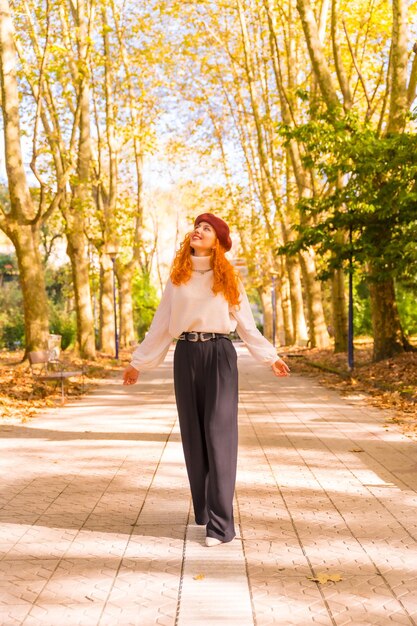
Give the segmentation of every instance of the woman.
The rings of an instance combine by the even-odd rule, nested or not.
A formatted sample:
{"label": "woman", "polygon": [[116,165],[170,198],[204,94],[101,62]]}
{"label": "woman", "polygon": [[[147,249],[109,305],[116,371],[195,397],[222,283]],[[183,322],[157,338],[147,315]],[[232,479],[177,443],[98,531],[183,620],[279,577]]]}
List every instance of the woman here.
{"label": "woman", "polygon": [[174,384],[183,448],[192,497],[196,524],[206,525],[206,546],[212,546],[231,541],[235,536],[233,505],[237,458],[237,421],[238,389],[237,354],[228,334],[235,329],[255,359],[270,367],[276,376],[288,376],[289,369],[285,362],[277,356],[275,348],[257,330],[243,285],[224,253],[232,247],[228,224],[209,212],[196,217],[193,232],[187,235],[175,257],[170,277],[148,333],[133,355],[131,363],[124,372],[124,385],[136,383],[140,372],[158,366],[164,359],[174,337],[178,339],[174,355]]}

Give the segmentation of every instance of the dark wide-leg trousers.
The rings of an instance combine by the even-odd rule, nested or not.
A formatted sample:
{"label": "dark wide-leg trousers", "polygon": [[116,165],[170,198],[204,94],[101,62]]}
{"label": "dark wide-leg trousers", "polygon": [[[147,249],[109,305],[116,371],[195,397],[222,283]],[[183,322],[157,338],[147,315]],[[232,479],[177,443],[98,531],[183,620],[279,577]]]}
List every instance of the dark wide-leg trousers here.
{"label": "dark wide-leg trousers", "polygon": [[232,342],[226,338],[218,338],[204,342],[194,342],[178,340],[174,356],[174,385],[183,447],[187,471],[190,484],[196,524],[207,524],[206,535],[226,542],[231,541],[235,535],[233,512],[233,503],[236,475],[238,435],[237,428],[238,388],[237,355]]}

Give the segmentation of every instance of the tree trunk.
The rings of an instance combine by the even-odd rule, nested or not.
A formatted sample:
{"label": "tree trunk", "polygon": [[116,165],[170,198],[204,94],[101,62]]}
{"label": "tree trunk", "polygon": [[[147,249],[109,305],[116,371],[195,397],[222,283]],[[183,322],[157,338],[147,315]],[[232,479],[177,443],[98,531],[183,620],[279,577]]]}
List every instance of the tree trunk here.
{"label": "tree trunk", "polygon": [[94,359],[96,355],[95,346],[95,337],[94,324],[89,279],[89,262],[84,232],[80,228],[80,222],[78,221],[73,228],[67,229],[66,235],[67,239],[67,252],[71,262],[74,293],[75,297],[75,306],[77,321],[77,338],[80,356],[84,358]]}
{"label": "tree trunk", "polygon": [[293,337],[293,343],[296,345],[306,345],[308,340],[307,328],[303,306],[303,296],[301,282],[301,271],[299,262],[295,257],[289,256],[286,259],[286,264],[289,282],[292,317]]}
{"label": "tree trunk", "polygon": [[333,319],[334,341],[334,353],[347,352],[347,319],[344,274],[342,270],[334,270],[332,277],[332,301]]}
{"label": "tree trunk", "polygon": [[331,72],[325,56],[319,34],[317,23],[309,0],[297,0],[297,8],[300,15],[302,25],[305,36],[314,73],[325,101],[329,109],[334,109],[338,107],[339,103]]}
{"label": "tree trunk", "polygon": [[[71,262],[75,295],[74,304],[77,320],[77,340],[80,356],[95,359],[95,342],[93,316],[91,305],[88,269],[89,265],[85,250],[86,242],[84,232],[84,211],[89,192],[88,187],[90,152],[89,109],[88,76],[82,67],[87,67],[88,47],[85,8],[81,0],[77,5],[77,19],[79,39],[78,51],[81,56],[78,61],[70,54],[68,60],[69,66],[74,83],[73,87],[78,100],[73,120],[73,127],[70,133],[67,119],[63,119],[57,112],[60,108],[52,74],[43,73],[43,58],[40,53],[43,45],[40,40],[37,26],[31,28],[30,37],[35,55],[39,63],[39,77],[34,70],[33,59],[22,63],[25,77],[31,88],[34,99],[39,102],[39,118],[42,122],[55,167],[57,182],[67,181],[76,158],[78,162],[77,176],[72,176],[73,196],[70,203],[68,192],[64,192],[67,184],[63,186],[63,193],[58,204],[66,224],[67,251]],[[68,42],[70,25],[63,19],[65,11],[61,16],[62,35],[64,40]],[[35,13],[33,18],[42,21],[43,17]],[[20,57],[26,57],[20,44]],[[68,310],[72,298],[66,302]],[[70,144],[65,146],[67,138]],[[76,145],[78,141],[79,147],[77,152]],[[74,132],[77,127],[80,133]]]}
{"label": "tree trunk", "polygon": [[46,349],[49,331],[48,306],[44,278],[44,270],[39,251],[39,233],[41,217],[33,203],[23,163],[20,140],[19,98],[17,82],[17,64],[13,25],[8,0],[0,0],[0,60],[1,104],[3,119],[5,158],[11,207],[9,213],[4,213],[0,206],[0,225],[12,241],[16,249],[23,299],[25,325],[26,351]]}
{"label": "tree trunk", "polygon": [[272,331],[273,325],[272,308],[272,304],[271,293],[269,288],[265,289],[260,288],[258,292],[259,293],[262,306],[263,318],[263,333],[266,338],[270,341],[272,341]]}
{"label": "tree trunk", "polygon": [[283,273],[281,280],[281,291],[282,311],[284,328],[285,336],[285,345],[294,345],[294,332],[292,311],[288,277]]}
{"label": "tree trunk", "polygon": [[276,333],[275,337],[277,346],[285,345],[285,330],[283,312],[282,294],[278,284],[275,291],[276,307]]}
{"label": "tree trunk", "polygon": [[26,352],[37,350],[43,350],[47,348],[49,331],[48,308],[44,277],[44,270],[41,258],[39,244],[39,231],[35,226],[19,225],[8,232],[15,248],[19,271],[19,279],[23,297],[23,301],[25,328],[25,338]]}
{"label": "tree trunk", "polygon": [[117,276],[118,276],[120,303],[120,347],[130,347],[136,338],[133,316],[132,280],[132,272],[125,269],[118,268]]}
{"label": "tree trunk", "polygon": [[[312,346],[326,347],[330,341],[323,310],[321,287],[320,283],[316,279],[316,269],[314,259],[309,252],[300,253],[300,260],[305,286],[307,309],[308,313],[310,342]],[[292,196],[292,187],[289,183],[294,176],[299,198],[310,197],[312,193],[311,182],[300,156],[299,144],[292,139],[286,152],[287,182],[287,198]],[[275,78],[278,92],[280,97],[281,111],[284,122],[289,126],[293,126],[293,119],[290,107],[290,102],[294,112],[294,105],[284,87],[280,68],[279,47],[277,37],[268,3],[266,3],[268,14],[268,23],[272,37],[270,41]],[[292,83],[291,78],[297,64],[296,56],[291,53],[289,70],[290,86]],[[283,234],[286,242],[288,238],[288,227]],[[305,216],[301,215],[301,221],[305,220]],[[290,163],[292,168],[293,175],[291,174]]]}
{"label": "tree trunk", "polygon": [[323,309],[322,292],[321,283],[316,278],[317,271],[315,261],[313,257],[309,252],[305,251],[300,253],[300,261],[304,280],[306,287],[306,300],[308,312],[309,329],[310,347],[327,348],[330,344],[330,339]]}
{"label": "tree trunk", "polygon": [[99,335],[100,341],[100,349],[107,354],[115,354],[115,339],[114,316],[113,281],[113,277],[112,262],[105,253],[100,257],[100,331]]}
{"label": "tree trunk", "polygon": [[345,111],[351,110],[353,100],[349,82],[349,76],[345,69],[343,62],[343,57],[339,38],[338,23],[338,18],[340,15],[340,9],[339,0],[332,0],[331,17],[331,31],[332,45],[335,68],[337,74],[339,85],[343,95],[343,103]]}
{"label": "tree trunk", "polygon": [[391,133],[402,132],[405,126],[409,109],[407,87],[407,68],[409,56],[408,49],[408,0],[393,0],[392,4],[393,12],[392,38],[391,47],[391,82],[390,105],[387,128],[386,130],[387,134]]}
{"label": "tree trunk", "polygon": [[[73,275],[77,321],[77,335],[79,350],[82,357],[95,359],[95,340],[94,323],[89,278],[89,264],[84,227],[85,214],[91,203],[90,176],[91,154],[90,103],[90,89],[88,81],[82,78],[80,97],[81,109],[79,126],[80,130],[78,151],[77,178],[74,182],[72,202],[70,208],[64,214],[67,225],[68,252],[71,262]],[[88,45],[88,29],[85,3],[80,1],[77,5],[77,20],[79,31],[79,54],[83,62],[87,63],[89,58]]]}
{"label": "tree trunk", "polygon": [[[393,278],[388,278],[384,281],[372,280],[373,271],[371,266],[369,284],[371,304],[371,315],[374,339],[373,358],[376,361],[393,356],[395,354],[411,348],[404,335],[401,325],[397,308],[394,282]],[[393,0],[392,4],[393,12],[393,19],[391,49],[391,71],[390,104],[386,134],[403,132],[406,122],[409,109],[407,86],[408,43],[407,28],[407,20],[408,4],[406,0]]]}
{"label": "tree trunk", "polygon": [[374,341],[373,352],[373,360],[377,361],[394,356],[396,354],[412,348],[405,338],[402,329],[397,308],[394,281],[390,278],[383,281],[369,281],[369,285],[371,304],[371,315]]}

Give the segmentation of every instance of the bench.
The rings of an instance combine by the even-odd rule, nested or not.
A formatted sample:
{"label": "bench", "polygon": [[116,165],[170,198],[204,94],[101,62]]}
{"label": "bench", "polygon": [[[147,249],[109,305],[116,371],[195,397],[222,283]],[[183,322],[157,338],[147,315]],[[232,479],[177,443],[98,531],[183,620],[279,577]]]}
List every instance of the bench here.
{"label": "bench", "polygon": [[[46,350],[41,351],[33,351],[28,354],[30,368],[34,382],[61,382],[61,403],[64,404],[65,400],[65,389],[64,384],[66,379],[78,376],[82,376],[83,386],[84,384],[84,367],[80,370],[65,370],[62,362],[56,358],[56,353]],[[33,385],[29,400],[33,396],[34,386]]]}

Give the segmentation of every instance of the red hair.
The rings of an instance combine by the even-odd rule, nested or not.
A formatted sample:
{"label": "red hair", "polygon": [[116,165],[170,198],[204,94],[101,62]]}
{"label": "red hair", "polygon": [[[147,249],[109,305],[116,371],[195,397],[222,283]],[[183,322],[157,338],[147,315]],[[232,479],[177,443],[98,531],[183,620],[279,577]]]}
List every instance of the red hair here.
{"label": "red hair", "polygon": [[[240,296],[238,284],[239,276],[233,266],[225,257],[225,250],[220,244],[217,238],[216,243],[210,261],[213,272],[213,283],[212,290],[214,294],[223,293],[225,298],[231,306],[238,306],[240,302]],[[192,275],[191,248],[190,242],[191,238],[191,233],[187,234],[176,255],[172,267],[170,277],[173,284],[178,285],[188,282]]]}

